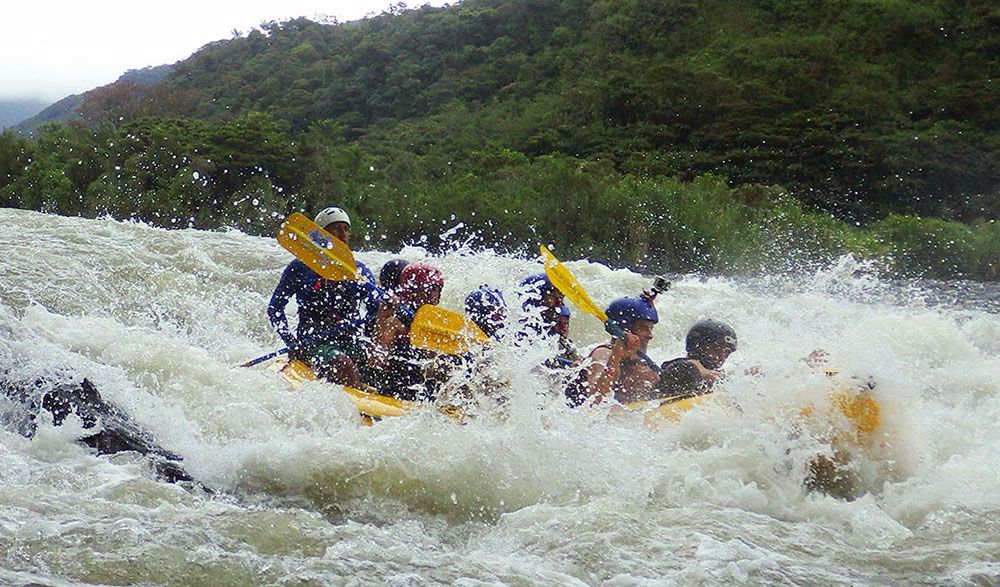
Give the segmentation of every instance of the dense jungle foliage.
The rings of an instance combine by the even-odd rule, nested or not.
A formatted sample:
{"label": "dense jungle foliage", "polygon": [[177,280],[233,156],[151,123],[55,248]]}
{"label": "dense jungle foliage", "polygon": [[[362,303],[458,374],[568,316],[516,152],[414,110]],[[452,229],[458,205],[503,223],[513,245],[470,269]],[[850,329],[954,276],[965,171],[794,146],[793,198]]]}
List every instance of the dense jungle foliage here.
{"label": "dense jungle foliage", "polygon": [[358,230],[374,247],[393,247],[408,241],[440,246],[442,233],[462,222],[456,240],[527,251],[540,241],[558,243],[565,256],[582,255],[650,270],[724,272],[772,270],[851,252],[880,259],[898,275],[997,278],[1000,256],[1000,97],[993,78],[1000,69],[1000,7],[988,0],[767,0],[751,3],[728,0],[468,0],[447,8],[396,9],[376,18],[345,24],[321,24],[302,19],[261,25],[260,30],[203,47],[157,86],[111,85],[88,93],[79,111],[95,124],[49,126],[32,141],[7,133],[0,137],[0,204],[62,213],[136,218],[162,226],[234,227],[268,233],[284,213],[339,203],[359,217]]}

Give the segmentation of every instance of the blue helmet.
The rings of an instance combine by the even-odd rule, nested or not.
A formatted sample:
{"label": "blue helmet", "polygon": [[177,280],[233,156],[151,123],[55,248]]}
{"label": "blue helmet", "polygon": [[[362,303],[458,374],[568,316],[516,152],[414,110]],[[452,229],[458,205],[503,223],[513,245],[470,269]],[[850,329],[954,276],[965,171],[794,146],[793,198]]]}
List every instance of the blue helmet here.
{"label": "blue helmet", "polygon": [[492,313],[498,307],[506,307],[506,303],[502,293],[499,289],[486,285],[481,285],[479,288],[469,293],[465,299],[464,306],[466,313],[471,316],[478,315],[484,315]]}
{"label": "blue helmet", "polygon": [[609,323],[627,331],[637,320],[647,320],[655,324],[658,320],[658,314],[653,304],[644,298],[638,297],[623,297],[615,300],[609,305],[606,311]]}
{"label": "blue helmet", "polygon": [[487,285],[483,285],[466,296],[464,304],[465,311],[471,320],[477,324],[483,331],[492,337],[502,325],[503,319],[506,315],[507,306],[502,293],[499,289]]}
{"label": "blue helmet", "polygon": [[528,276],[520,282],[519,290],[522,296],[522,306],[526,309],[530,307],[539,305],[544,297],[552,292],[557,291],[555,287],[544,272]]}

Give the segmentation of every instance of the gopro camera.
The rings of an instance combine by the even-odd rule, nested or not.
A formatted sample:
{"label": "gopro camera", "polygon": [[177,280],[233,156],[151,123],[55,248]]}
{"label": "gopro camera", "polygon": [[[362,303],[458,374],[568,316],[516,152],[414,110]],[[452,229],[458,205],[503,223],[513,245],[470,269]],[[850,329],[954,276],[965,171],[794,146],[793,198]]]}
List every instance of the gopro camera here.
{"label": "gopro camera", "polygon": [[656,276],[651,290],[654,294],[658,294],[663,293],[669,290],[672,284],[669,280],[662,276]]}

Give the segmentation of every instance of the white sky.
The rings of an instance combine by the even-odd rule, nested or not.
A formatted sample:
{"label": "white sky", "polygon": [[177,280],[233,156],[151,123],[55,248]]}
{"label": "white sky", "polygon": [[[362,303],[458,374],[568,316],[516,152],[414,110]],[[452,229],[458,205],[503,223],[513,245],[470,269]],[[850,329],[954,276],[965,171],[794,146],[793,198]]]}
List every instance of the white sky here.
{"label": "white sky", "polygon": [[[112,82],[127,70],[176,62],[185,58],[207,43],[232,37],[233,28],[245,33],[265,21],[282,20],[303,16],[313,19],[324,16],[336,17],[341,22],[357,19],[371,13],[380,13],[393,3],[388,0],[158,0],[154,2],[139,0],[4,0],[0,6],[0,22],[4,23],[0,37],[0,98],[36,98],[50,102]],[[442,6],[446,0],[409,0],[410,8],[426,4]]]}

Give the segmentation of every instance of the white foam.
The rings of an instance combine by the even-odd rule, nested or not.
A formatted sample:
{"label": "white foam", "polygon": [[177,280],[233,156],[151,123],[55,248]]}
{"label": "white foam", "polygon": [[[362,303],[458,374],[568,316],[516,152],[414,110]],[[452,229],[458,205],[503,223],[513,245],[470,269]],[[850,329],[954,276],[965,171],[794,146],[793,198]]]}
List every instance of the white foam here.
{"label": "white foam", "polygon": [[[179,552],[223,577],[270,582],[276,572],[327,583],[359,572],[402,584],[427,575],[443,582],[525,582],[638,584],[664,582],[892,582],[919,568],[932,582],[953,582],[990,571],[988,542],[957,553],[944,536],[975,536],[983,520],[1000,514],[1000,483],[996,474],[1000,415],[1000,317],[973,309],[932,306],[901,286],[881,282],[850,261],[814,275],[756,280],[680,276],[658,302],[661,318],[649,353],[660,361],[682,353],[684,330],[702,316],[723,319],[735,327],[741,340],[718,398],[688,414],[680,424],[651,433],[636,417],[610,418],[607,409],[571,410],[532,368],[548,357],[544,348],[498,347],[495,379],[509,384],[510,398],[498,414],[484,401],[478,418],[462,427],[433,412],[362,427],[345,395],[318,383],[293,394],[268,370],[237,368],[236,364],[282,346],[267,323],[264,307],[288,256],[271,240],[231,232],[166,231],[137,224],[61,218],[2,209],[0,243],[7,255],[0,300],[0,357],[25,379],[63,368],[87,378],[169,449],[182,454],[191,473],[242,501],[211,500],[160,487],[139,459],[97,457],[72,442],[82,432],[76,419],[60,428],[43,425],[33,440],[0,433],[0,538],[27,537],[18,529],[39,526],[32,552],[11,550],[0,566],[20,572],[33,563],[83,582],[166,581],[189,566]],[[858,463],[860,482],[871,493],[852,503],[806,492],[801,484],[808,458],[829,448],[817,436],[797,435],[792,416],[807,402],[824,409],[826,382],[799,359],[821,347],[845,376],[873,377],[890,432]],[[443,306],[459,309],[465,293],[485,283],[499,286],[512,301],[517,281],[541,268],[537,262],[489,252],[475,254],[463,245],[441,258],[411,247],[397,255],[438,264],[446,275]],[[645,276],[573,260],[568,264],[599,303],[649,287]],[[250,550],[230,533],[258,540],[260,512],[273,515],[293,543],[322,545],[322,556],[282,555],[278,546]],[[597,320],[574,310],[570,330],[581,347],[604,339]],[[357,256],[374,270],[396,253],[362,252]],[[128,567],[136,552],[162,562],[162,576],[152,563]],[[85,561],[109,559],[104,575]],[[911,561],[896,569],[893,556]],[[743,373],[758,366],[763,377]]]}

